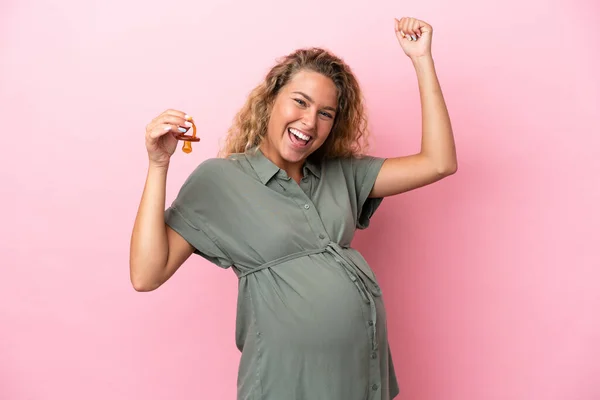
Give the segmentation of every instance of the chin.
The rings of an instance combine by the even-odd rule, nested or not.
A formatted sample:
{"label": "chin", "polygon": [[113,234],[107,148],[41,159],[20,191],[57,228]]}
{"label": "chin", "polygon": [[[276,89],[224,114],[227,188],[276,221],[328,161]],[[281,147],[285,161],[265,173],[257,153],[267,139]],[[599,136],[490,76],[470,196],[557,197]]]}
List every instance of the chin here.
{"label": "chin", "polygon": [[307,149],[308,151],[299,152],[297,151],[292,150],[288,148],[289,149],[283,149],[280,153],[283,159],[288,162],[293,163],[299,162],[304,160],[305,159],[312,153],[312,149]]}

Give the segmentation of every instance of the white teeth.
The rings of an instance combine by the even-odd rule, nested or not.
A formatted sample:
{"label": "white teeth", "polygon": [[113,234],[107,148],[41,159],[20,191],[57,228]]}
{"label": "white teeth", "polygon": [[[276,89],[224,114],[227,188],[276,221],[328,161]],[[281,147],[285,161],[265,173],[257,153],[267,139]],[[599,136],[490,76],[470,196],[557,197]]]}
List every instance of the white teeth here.
{"label": "white teeth", "polygon": [[305,135],[298,131],[292,128],[290,128],[289,131],[297,137],[303,140],[308,141],[310,138],[310,136]]}

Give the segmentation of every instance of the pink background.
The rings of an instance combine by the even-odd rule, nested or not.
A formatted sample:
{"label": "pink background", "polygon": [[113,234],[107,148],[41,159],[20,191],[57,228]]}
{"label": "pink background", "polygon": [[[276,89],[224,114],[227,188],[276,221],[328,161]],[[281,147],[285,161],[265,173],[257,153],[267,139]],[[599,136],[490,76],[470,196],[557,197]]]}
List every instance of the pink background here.
{"label": "pink background", "polygon": [[143,140],[145,124],[166,108],[178,108],[196,117],[202,141],[189,156],[177,149],[170,171],[167,196],[170,204],[187,175],[201,160],[214,156],[234,113],[277,57],[301,46],[326,46],[350,62],[365,89],[375,138],[372,155],[395,156],[417,152],[420,140],[420,107],[414,70],[393,36],[393,17],[414,16],[434,25],[434,55],[455,131],[459,157],[459,173],[435,185],[385,200],[368,231],[360,232],[355,242],[377,273],[387,301],[390,334],[403,400],[592,400],[600,398],[600,322],[599,189],[600,5],[592,1],[391,1],[356,2],[352,11],[345,0],[222,2],[172,2],[8,0],[0,5],[0,113],[3,136],[0,173],[3,211],[0,238],[0,400],[139,399],[235,399],[238,353],[234,343],[236,278],[194,256],[159,291],[135,293],[128,279],[129,238],[148,166]]}

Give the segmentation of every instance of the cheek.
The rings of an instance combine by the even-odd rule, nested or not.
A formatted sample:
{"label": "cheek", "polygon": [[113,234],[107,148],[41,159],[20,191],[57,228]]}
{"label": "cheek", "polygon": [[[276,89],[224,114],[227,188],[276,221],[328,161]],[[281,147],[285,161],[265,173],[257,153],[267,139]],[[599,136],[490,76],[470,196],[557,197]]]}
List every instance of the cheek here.
{"label": "cheek", "polygon": [[294,105],[289,105],[280,108],[280,116],[279,114],[280,119],[283,124],[287,124],[301,118],[301,113],[300,113],[298,108],[293,106]]}
{"label": "cheek", "polygon": [[291,123],[301,118],[300,117],[298,111],[292,107],[280,106],[273,110],[269,124],[269,127],[273,134],[277,135],[281,133]]}
{"label": "cheek", "polygon": [[275,131],[279,131],[281,128],[281,124],[285,122],[283,122],[281,107],[280,107],[276,105],[271,111],[271,115],[270,116],[268,125],[270,134],[275,134]]}
{"label": "cheek", "polygon": [[330,134],[331,134],[331,130],[333,126],[333,123],[329,121],[320,121],[318,129],[318,135],[321,141],[325,141]]}

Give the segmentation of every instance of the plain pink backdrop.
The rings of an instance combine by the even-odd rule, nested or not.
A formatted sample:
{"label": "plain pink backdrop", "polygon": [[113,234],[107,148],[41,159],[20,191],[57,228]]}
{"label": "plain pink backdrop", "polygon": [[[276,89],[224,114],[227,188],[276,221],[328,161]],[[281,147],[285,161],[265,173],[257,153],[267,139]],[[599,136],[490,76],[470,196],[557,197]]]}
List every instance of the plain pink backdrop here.
{"label": "plain pink backdrop", "polygon": [[170,169],[167,203],[171,202],[190,171],[204,159],[214,156],[234,114],[277,57],[303,46],[326,46],[350,63],[365,89],[374,135],[372,155],[395,156],[417,152],[420,140],[420,104],[414,71],[393,33],[393,17],[414,16],[434,25],[433,54],[453,123],[459,155],[459,173],[441,182],[385,201],[367,231],[359,232],[355,242],[377,273],[388,307],[390,338],[403,400],[596,400],[600,398],[600,238],[599,137],[600,7],[596,1],[523,1],[483,2],[474,0],[402,2],[389,0],[349,3],[343,0],[291,2],[258,0],[251,2],[172,2],[8,0],[0,4],[0,114],[2,126],[1,178],[0,391],[1,400],[142,399],[235,399],[238,353],[234,343],[236,277],[194,256],[157,292],[136,293],[129,282],[128,263],[129,239],[146,174],[147,160],[143,141],[145,124],[168,107],[182,110],[196,117],[202,141],[189,156],[177,150]]}

